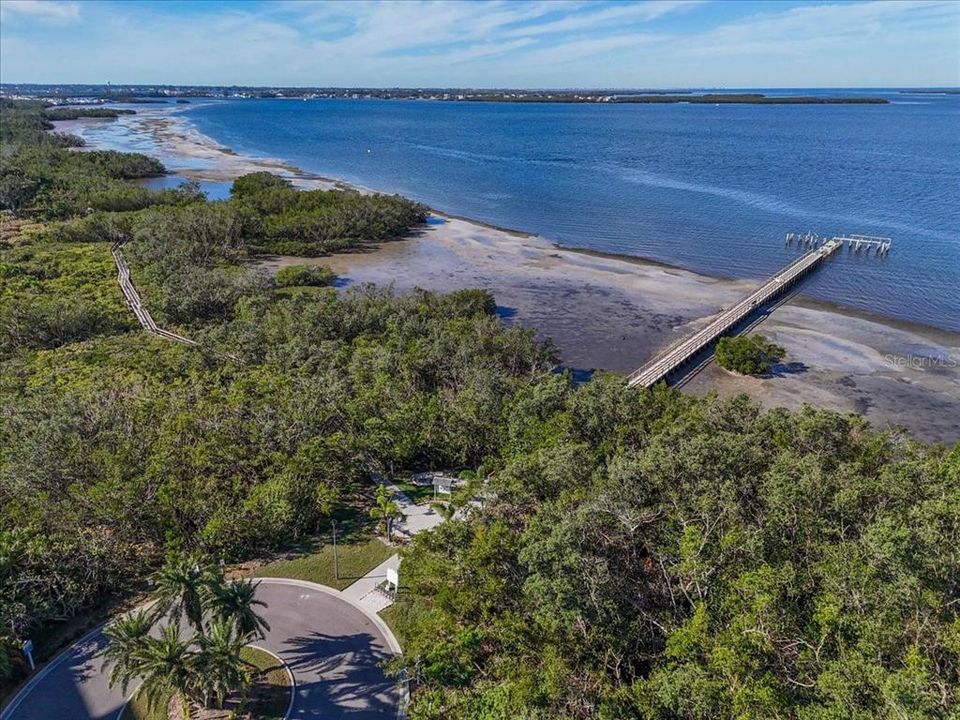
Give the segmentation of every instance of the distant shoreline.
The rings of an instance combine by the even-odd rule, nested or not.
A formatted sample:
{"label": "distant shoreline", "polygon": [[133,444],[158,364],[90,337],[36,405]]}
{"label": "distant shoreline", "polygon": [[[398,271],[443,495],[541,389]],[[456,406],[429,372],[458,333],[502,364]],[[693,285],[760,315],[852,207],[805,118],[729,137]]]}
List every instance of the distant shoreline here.
{"label": "distant shoreline", "polygon": [[[146,86],[50,86],[26,84],[1,84],[0,97],[34,97],[61,104],[134,103],[189,103],[189,98],[280,99],[310,100],[317,99],[378,99],[450,102],[539,103],[578,104],[693,104],[836,105],[889,104],[889,99],[877,96],[877,89],[864,89],[862,95],[855,89],[847,89],[844,94],[829,94],[833,89],[824,89],[828,94],[816,94],[819,88],[792,92],[786,89],[770,91],[739,89],[643,89],[572,88],[552,89],[472,88],[370,88],[292,87]],[[890,89],[895,92],[950,93],[951,89]]]}

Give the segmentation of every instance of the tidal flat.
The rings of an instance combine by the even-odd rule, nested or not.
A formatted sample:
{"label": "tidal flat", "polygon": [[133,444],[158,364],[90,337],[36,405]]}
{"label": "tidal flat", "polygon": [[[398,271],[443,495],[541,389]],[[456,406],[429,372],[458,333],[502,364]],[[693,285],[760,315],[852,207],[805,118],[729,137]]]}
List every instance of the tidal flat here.
{"label": "tidal flat", "polygon": [[[556,346],[562,363],[584,378],[597,369],[625,373],[637,368],[661,349],[694,330],[763,281],[721,279],[647,261],[559,247],[546,238],[438,214],[412,237],[371,247],[369,251],[314,258],[264,257],[256,265],[269,272],[288,264],[323,264],[340,275],[340,288],[371,282],[405,292],[417,287],[440,291],[478,287],[493,291],[503,321],[527,327]],[[711,364],[683,386],[686,393],[716,392],[724,396],[746,393],[766,407],[810,405],[847,412],[861,413],[877,427],[904,427],[920,440],[948,443],[960,440],[960,333],[882,318],[804,298],[802,294],[776,310],[755,329],[787,349],[787,358],[766,377],[738,377]],[[373,190],[304,171],[280,159],[240,155],[196,130],[182,114],[170,108],[152,109],[122,118],[110,127],[96,120],[70,121],[57,128],[83,135],[91,147],[108,147],[153,153],[184,178],[201,181],[224,181],[245,173],[264,170],[287,176],[300,188],[355,188],[364,193]],[[829,265],[818,272],[832,272]]]}

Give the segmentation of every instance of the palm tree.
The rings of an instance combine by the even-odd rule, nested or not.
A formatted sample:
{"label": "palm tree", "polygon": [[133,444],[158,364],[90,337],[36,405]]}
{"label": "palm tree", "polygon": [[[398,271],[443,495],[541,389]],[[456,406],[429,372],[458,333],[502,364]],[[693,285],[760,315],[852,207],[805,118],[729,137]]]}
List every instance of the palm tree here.
{"label": "palm tree", "polygon": [[146,612],[140,611],[120,617],[108,626],[103,632],[110,642],[100,654],[104,659],[103,668],[111,667],[109,682],[111,687],[118,684],[125,695],[130,682],[141,675],[142,653],[147,643],[152,625],[152,620]]}
{"label": "palm tree", "polygon": [[397,504],[388,496],[385,486],[381,484],[378,488],[374,507],[370,509],[370,516],[380,524],[388,541],[391,539],[391,521],[395,519],[400,519],[404,517]]}
{"label": "palm tree", "polygon": [[220,580],[218,574],[207,561],[175,552],[169,556],[163,566],[154,577],[155,587],[153,594],[156,603],[154,609],[155,619],[169,614],[172,620],[179,622],[184,616],[201,636],[204,631],[203,618],[206,601],[210,593],[210,588]]}
{"label": "palm tree", "polygon": [[168,624],[161,630],[159,638],[147,637],[143,647],[138,653],[139,659],[139,671],[143,678],[139,692],[143,694],[151,707],[174,693],[180,694],[183,702],[184,716],[189,719],[190,715],[189,704],[191,693],[196,684],[191,659],[190,643],[180,639],[178,627],[174,624]]}
{"label": "palm tree", "polygon": [[245,639],[256,637],[261,638],[265,637],[265,631],[270,631],[270,625],[254,610],[255,606],[267,606],[263,601],[256,599],[255,593],[259,584],[249,580],[234,580],[217,588],[213,603],[213,613],[216,618],[232,622],[240,636]]}
{"label": "palm tree", "polygon": [[229,619],[221,618],[210,621],[207,635],[198,638],[199,650],[192,658],[191,665],[193,672],[193,689],[202,699],[205,707],[209,707],[211,698],[216,701],[216,706],[222,708],[226,695],[243,687],[247,679],[244,670],[244,664],[240,657],[240,652],[246,642],[246,637],[237,630],[236,624]]}
{"label": "palm tree", "polygon": [[[235,580],[227,583],[211,562],[183,554],[172,554],[155,577],[154,606],[149,612],[141,610],[118,619],[107,628],[108,645],[102,653],[106,665],[111,665],[110,685],[122,684],[124,693],[132,679],[142,678],[141,692],[151,706],[176,693],[183,701],[183,715],[189,720],[191,702],[200,702],[208,708],[213,700],[221,708],[228,693],[241,690],[249,685],[244,663],[240,658],[240,650],[252,636],[263,637],[270,627],[254,608],[267,605],[256,598],[257,584],[249,580]],[[163,619],[165,623],[156,638],[150,635],[151,629]],[[181,627],[185,617],[188,627]]]}

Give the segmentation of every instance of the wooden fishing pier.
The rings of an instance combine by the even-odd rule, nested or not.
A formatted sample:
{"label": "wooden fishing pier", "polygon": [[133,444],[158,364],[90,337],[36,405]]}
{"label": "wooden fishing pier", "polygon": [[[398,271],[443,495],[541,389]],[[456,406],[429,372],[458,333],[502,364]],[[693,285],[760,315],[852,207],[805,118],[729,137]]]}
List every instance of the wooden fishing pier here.
{"label": "wooden fishing pier", "polygon": [[[872,249],[877,256],[885,256],[889,253],[893,243],[890,238],[854,234],[852,235],[836,236],[830,239],[846,245],[848,251],[856,253],[863,251],[868,255]],[[784,245],[788,247],[796,243],[797,247],[804,247],[811,248],[821,246],[830,241],[814,233],[789,233],[785,236]]]}
{"label": "wooden fishing pier", "polygon": [[846,246],[848,251],[858,253],[865,249],[868,254],[872,249],[878,257],[890,253],[891,239],[859,235],[839,236],[828,239],[812,233],[788,233],[784,241],[786,247],[795,244],[800,248],[808,249],[803,255],[770,278],[759,288],[711,321],[708,325],[691,336],[676,343],[628,376],[628,386],[649,388],[672,375],[706,350],[721,337],[732,332],[760,308],[772,302],[780,300],[801,281],[820,266],[826,259]]}

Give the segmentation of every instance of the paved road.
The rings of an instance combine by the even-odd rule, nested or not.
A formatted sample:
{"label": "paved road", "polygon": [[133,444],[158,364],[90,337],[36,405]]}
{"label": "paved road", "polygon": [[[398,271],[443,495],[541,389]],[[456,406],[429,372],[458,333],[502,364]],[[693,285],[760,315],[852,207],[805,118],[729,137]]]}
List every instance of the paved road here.
{"label": "paved road", "polygon": [[[400,691],[378,666],[381,661],[399,652],[399,646],[391,632],[377,617],[344,598],[338,592],[314,584],[291,580],[263,579],[256,594],[268,605],[262,614],[271,627],[265,640],[255,643],[279,655],[292,671],[296,684],[295,696],[289,717],[297,719],[318,718],[325,720],[392,720],[397,717],[401,699]],[[116,690],[111,690],[97,654],[107,641],[98,629],[84,638],[58,657],[0,713],[0,720],[116,720],[125,698]]]}

